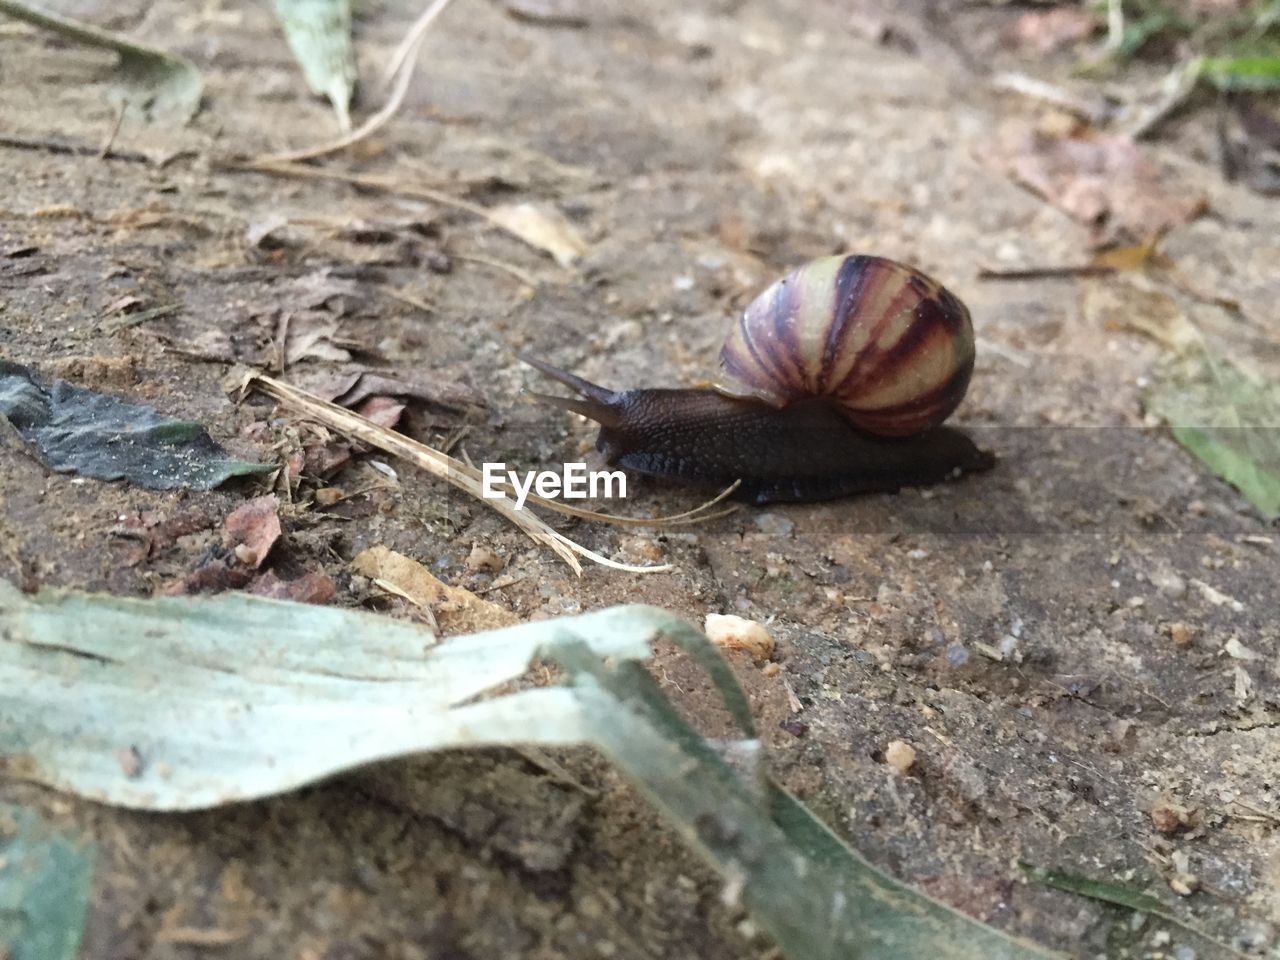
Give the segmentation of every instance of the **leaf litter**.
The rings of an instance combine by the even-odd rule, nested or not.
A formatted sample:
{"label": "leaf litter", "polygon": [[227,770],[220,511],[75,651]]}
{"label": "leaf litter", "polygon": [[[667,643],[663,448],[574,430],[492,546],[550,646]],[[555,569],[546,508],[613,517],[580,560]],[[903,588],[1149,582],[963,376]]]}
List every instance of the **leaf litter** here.
{"label": "leaf litter", "polygon": [[[645,606],[616,607],[574,618],[540,621],[435,642],[422,627],[356,612],[244,597],[140,600],[58,590],[28,595],[0,580],[0,766],[29,780],[110,804],[157,811],[200,809],[279,793],[376,761],[453,747],[509,744],[532,747],[590,744],[616,764],[724,880],[723,900],[746,907],[789,957],[808,960],[857,956],[878,960],[914,955],[960,960],[1033,960],[1055,955],[984,925],[884,875],[858,856],[767,775],[745,696],[727,665],[699,632],[665,611]],[[659,636],[674,643],[704,669],[739,730],[732,739],[708,742],[687,724],[641,665]],[[543,658],[557,665],[565,682],[550,686],[511,685]],[[227,710],[227,703],[253,704],[252,710]]]}
{"label": "leaf litter", "polygon": [[1005,160],[1012,178],[1070,216],[1092,228],[1095,247],[1117,242],[1137,242],[1195,218],[1205,210],[1206,202],[1198,192],[1172,182],[1130,137],[1101,134],[1055,136],[1037,132],[1027,135]]}
{"label": "leaf litter", "polygon": [[0,13],[51,31],[79,43],[114,51],[119,55],[119,70],[123,82],[113,95],[127,113],[140,120],[162,124],[181,125],[190,121],[199,108],[203,87],[203,80],[197,68],[187,59],[167,51],[141,44],[128,38],[16,0],[0,0]]}
{"label": "leaf litter", "polygon": [[231,459],[199,423],[165,417],[150,407],[55,380],[48,389],[26,367],[0,359],[0,416],[6,417],[22,437],[34,444],[44,462],[53,470],[103,480],[123,479],[147,489],[164,490],[180,488],[208,490],[236,477],[271,472],[276,466]]}

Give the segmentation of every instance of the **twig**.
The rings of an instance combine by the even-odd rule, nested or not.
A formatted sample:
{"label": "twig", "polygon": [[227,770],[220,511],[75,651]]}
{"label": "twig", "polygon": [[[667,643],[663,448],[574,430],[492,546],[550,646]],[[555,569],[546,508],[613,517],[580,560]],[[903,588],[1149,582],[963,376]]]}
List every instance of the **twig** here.
{"label": "twig", "polygon": [[1022,280],[1068,278],[1108,275],[1115,273],[1117,269],[1110,265],[1084,265],[1050,266],[1003,270],[984,268],[979,269],[977,276],[979,280]]}
{"label": "twig", "polygon": [[126,110],[126,103],[122,102],[118,109],[112,126],[97,155],[99,160],[104,160],[111,154],[111,150],[122,124]]}
{"label": "twig", "polygon": [[481,473],[462,462],[435,449],[375,423],[353,412],[279,380],[255,372],[246,377],[245,388],[256,388],[338,432],[403,459],[458,488],[503,516],[536,542],[548,547],[580,576],[581,568],[575,553],[601,565],[629,572],[646,573],[669,571],[673,565],[638,566],[620,563],[597,553],[556,531],[528,509],[516,510],[510,499],[484,497]]}
{"label": "twig", "polygon": [[1109,112],[1107,103],[1099,99],[1086,99],[1043,80],[1019,73],[1007,72],[993,76],[991,83],[995,88],[1054,105],[1089,123],[1097,125],[1105,120]]}
{"label": "twig", "polygon": [[452,0],[435,0],[413,24],[405,38],[397,48],[384,70],[382,84],[384,90],[389,86],[408,60],[415,59],[426,30]]}
{"label": "twig", "polygon": [[385,105],[356,129],[334,140],[311,147],[262,156],[258,160],[267,162],[295,161],[315,158],[342,150],[367,137],[386,124],[399,110],[406,96],[413,76],[416,59],[428,26],[453,0],[435,0],[418,20],[393,58],[394,69],[387,81],[394,78],[395,82]]}
{"label": "twig", "polygon": [[435,309],[430,303],[414,295],[402,290],[396,290],[380,286],[379,291],[384,295],[392,299],[413,307],[430,315],[434,315]]}
{"label": "twig", "polygon": [[56,154],[66,155],[96,157],[151,164],[152,158],[140,152],[134,151],[111,151],[108,158],[101,149],[52,136],[42,137],[25,137],[7,134],[0,134],[0,146],[27,150],[44,151]]}
{"label": "twig", "polygon": [[539,285],[538,279],[515,265],[499,260],[481,256],[471,255],[453,254],[454,259],[466,262],[470,262],[491,267],[506,273],[528,286],[536,289]]}
{"label": "twig", "polygon": [[232,161],[227,163],[227,168],[302,179],[335,180],[357,186],[427,201],[466,212],[485,220],[493,226],[539,252],[545,252],[481,205],[426,187],[403,183],[393,178],[328,170],[286,160],[262,158],[245,162]]}

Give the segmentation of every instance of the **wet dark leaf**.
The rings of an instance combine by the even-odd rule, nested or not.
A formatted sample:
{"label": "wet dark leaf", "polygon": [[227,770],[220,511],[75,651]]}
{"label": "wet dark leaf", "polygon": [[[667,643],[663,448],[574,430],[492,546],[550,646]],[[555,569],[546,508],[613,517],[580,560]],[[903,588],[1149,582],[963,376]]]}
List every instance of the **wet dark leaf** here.
{"label": "wet dark leaf", "polygon": [[124,479],[148,489],[211,489],[233,477],[270,471],[275,467],[231,459],[198,422],[168,419],[149,407],[56,380],[48,390],[24,366],[0,360],[0,411],[26,439],[35,445],[50,469],[105,480]]}

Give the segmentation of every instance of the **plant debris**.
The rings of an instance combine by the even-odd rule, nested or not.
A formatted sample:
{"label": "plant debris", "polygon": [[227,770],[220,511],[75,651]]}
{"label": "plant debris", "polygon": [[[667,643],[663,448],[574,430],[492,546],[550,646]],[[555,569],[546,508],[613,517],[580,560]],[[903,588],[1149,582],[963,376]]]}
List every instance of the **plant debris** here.
{"label": "plant debris", "polygon": [[166,490],[178,488],[211,489],[235,477],[274,471],[275,466],[231,459],[199,423],[165,418],[151,408],[55,380],[50,388],[43,387],[26,367],[0,359],[0,411],[24,438],[33,443],[49,468],[102,480],[124,479],[147,489]]}

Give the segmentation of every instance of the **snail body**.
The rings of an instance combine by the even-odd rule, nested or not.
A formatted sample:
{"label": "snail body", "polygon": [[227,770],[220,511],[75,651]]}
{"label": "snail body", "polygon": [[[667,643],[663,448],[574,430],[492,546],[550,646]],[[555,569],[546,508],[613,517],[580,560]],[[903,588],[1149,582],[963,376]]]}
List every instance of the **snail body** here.
{"label": "snail body", "polygon": [[750,304],[732,328],[720,356],[730,380],[711,389],[640,389],[611,391],[530,357],[525,361],[574,390],[579,397],[539,397],[601,424],[596,446],[607,462],[638,472],[686,482],[723,487],[741,480],[737,496],[757,502],[809,501],[939,482],[954,474],[989,469],[995,460],[960,431],[939,425],[962,400],[973,369],[974,339],[968,311],[949,291],[922,273],[889,260],[866,256],[827,257],[805,264],[773,284]]}

